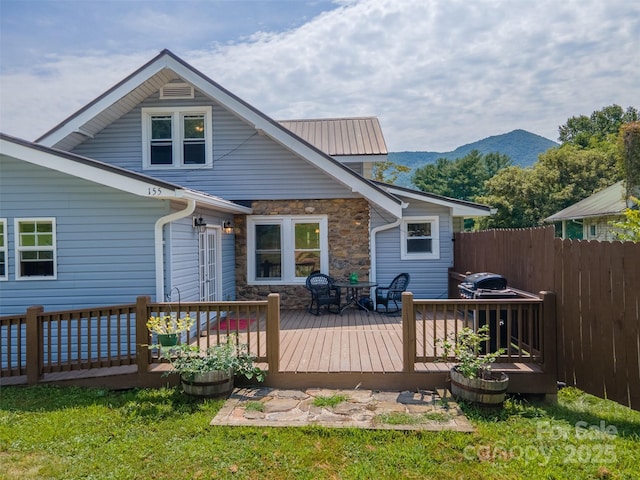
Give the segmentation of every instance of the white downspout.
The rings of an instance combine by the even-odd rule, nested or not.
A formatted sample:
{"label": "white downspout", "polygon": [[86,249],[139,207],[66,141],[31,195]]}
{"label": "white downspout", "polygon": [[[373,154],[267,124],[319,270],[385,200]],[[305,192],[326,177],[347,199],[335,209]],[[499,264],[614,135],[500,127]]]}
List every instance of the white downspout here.
{"label": "white downspout", "polygon": [[377,274],[376,241],[376,236],[379,232],[397,227],[401,224],[402,218],[397,218],[394,222],[376,227],[372,229],[370,234],[371,262],[370,278],[369,279],[370,282],[376,283],[377,279]]}
{"label": "white downspout", "polygon": [[196,201],[192,199],[188,199],[186,209],[172,213],[158,219],[155,224],[155,261],[156,283],[156,301],[160,302],[164,300],[164,272],[163,239],[163,229],[164,225],[191,215],[195,211],[196,205]]}

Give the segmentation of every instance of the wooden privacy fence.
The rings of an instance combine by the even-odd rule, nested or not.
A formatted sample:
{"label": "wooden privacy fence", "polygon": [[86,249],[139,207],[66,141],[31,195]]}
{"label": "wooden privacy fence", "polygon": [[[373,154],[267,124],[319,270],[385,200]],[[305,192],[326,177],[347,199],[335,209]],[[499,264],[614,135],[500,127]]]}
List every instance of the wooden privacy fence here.
{"label": "wooden privacy fence", "polygon": [[510,286],[529,291],[547,290],[556,292],[557,343],[557,379],[598,396],[611,399],[640,411],[640,243],[564,240],[554,237],[554,227],[501,230],[456,234],[454,243],[455,257],[454,271],[471,272],[489,271],[505,275]]}

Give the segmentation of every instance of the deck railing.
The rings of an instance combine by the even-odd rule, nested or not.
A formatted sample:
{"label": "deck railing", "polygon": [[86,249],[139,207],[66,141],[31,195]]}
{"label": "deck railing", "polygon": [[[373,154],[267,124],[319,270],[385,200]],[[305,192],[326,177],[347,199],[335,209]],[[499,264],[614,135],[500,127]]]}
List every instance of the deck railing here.
{"label": "deck railing", "polygon": [[498,358],[497,362],[539,363],[550,369],[552,362],[555,366],[555,325],[553,304],[555,297],[551,292],[541,292],[540,297],[530,296],[526,298],[498,299],[449,299],[427,300],[414,299],[412,293],[406,292],[402,295],[403,335],[403,360],[405,372],[413,372],[415,362],[454,361],[453,357],[443,358],[442,340],[455,337],[463,327],[467,327],[476,331],[485,324],[489,326],[489,338],[482,346],[482,354],[504,349],[504,353]]}
{"label": "deck railing", "polygon": [[[136,364],[138,375],[147,375],[159,361],[157,350],[149,347],[156,342],[146,327],[148,317],[166,314],[189,315],[197,321],[191,330],[183,335],[182,341],[205,348],[226,341],[232,333],[239,343],[246,343],[259,362],[266,363],[270,373],[280,372],[280,303],[278,294],[270,294],[265,301],[159,303],[150,301],[149,297],[138,297],[136,304],[47,313],[40,307],[30,307],[26,314],[0,318],[0,376],[3,383],[15,383],[16,377],[23,377],[21,383],[36,383],[45,380],[47,374]],[[498,361],[518,363],[539,363],[546,372],[555,372],[555,295],[542,291],[539,297],[494,300],[464,299],[418,300],[406,291],[402,298],[402,332],[403,372],[414,373],[416,364],[442,360],[442,348],[439,341],[467,326],[476,330],[485,323],[489,323],[491,340],[486,342],[483,350],[487,352],[501,348],[507,349]]]}
{"label": "deck railing", "polygon": [[246,343],[259,362],[267,362],[273,368],[278,368],[279,347],[278,342],[269,337],[267,331],[279,332],[279,295],[271,294],[266,301],[244,302],[225,302],[151,303],[148,297],[139,297],[136,304],[123,305],[53,312],[45,312],[41,306],[30,307],[24,315],[0,317],[0,379],[4,384],[7,379],[22,383],[34,384],[40,382],[46,374],[138,364],[138,373],[148,373],[150,364],[158,362],[157,356],[148,348],[155,340],[146,327],[147,318],[153,315],[174,313],[181,316],[188,314],[196,320],[194,328],[185,334],[183,341],[197,343],[205,348],[226,340],[231,333],[236,333],[236,341]]}
{"label": "deck railing", "polygon": [[[271,293],[265,301],[229,301],[223,302],[151,303],[148,297],[139,297],[137,307],[141,317],[145,319],[151,316],[174,314],[181,318],[188,315],[195,320],[193,328],[182,336],[182,341],[189,344],[196,344],[205,349],[224,342],[232,335],[237,343],[246,344],[258,362],[268,363],[271,369],[278,368],[279,348],[277,340],[279,333],[280,314],[279,295]],[[144,343],[139,344],[140,361],[138,365],[140,370],[148,371],[149,365],[160,362],[157,350],[148,348],[156,340],[147,330],[146,321],[138,325],[140,337],[148,340]]]}
{"label": "deck railing", "polygon": [[28,383],[37,383],[42,375],[50,373],[101,368],[135,364],[136,360],[135,331],[135,305],[119,305],[115,306],[52,312],[44,312],[41,306],[30,307],[25,314],[0,318],[0,377],[15,377],[26,376]]}

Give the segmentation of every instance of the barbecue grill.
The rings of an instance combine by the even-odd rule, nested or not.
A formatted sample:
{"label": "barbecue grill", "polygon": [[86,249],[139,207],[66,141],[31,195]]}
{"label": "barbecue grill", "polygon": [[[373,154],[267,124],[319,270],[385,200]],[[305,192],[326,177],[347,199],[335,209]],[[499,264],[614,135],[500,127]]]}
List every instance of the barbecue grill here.
{"label": "barbecue grill", "polygon": [[[501,275],[494,273],[484,272],[467,275],[464,280],[459,286],[460,297],[466,299],[502,299],[517,298],[520,296],[516,292],[508,288],[507,279]],[[498,307],[493,306],[488,309],[483,307],[478,310],[477,325],[479,329],[487,323],[487,313],[489,313],[488,317],[489,331],[489,348],[487,351],[487,345],[483,344],[481,349],[483,353],[492,352],[498,350],[498,336],[500,339],[500,348],[506,348],[508,344],[507,333],[507,310],[501,307],[498,319]],[[513,322],[511,331],[513,336],[517,331],[517,322]],[[516,313],[512,311],[512,319],[516,318]]]}
{"label": "barbecue grill", "polygon": [[466,276],[463,282],[458,286],[461,298],[472,299],[489,299],[512,298],[517,298],[518,294],[507,287],[507,279],[501,275],[488,272],[476,273]]}

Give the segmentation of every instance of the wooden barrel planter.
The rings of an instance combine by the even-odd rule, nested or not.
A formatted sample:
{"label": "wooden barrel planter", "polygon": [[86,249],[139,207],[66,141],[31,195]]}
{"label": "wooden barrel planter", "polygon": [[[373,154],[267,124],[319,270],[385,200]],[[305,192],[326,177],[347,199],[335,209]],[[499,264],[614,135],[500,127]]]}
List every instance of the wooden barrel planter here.
{"label": "wooden barrel planter", "polygon": [[225,371],[213,371],[196,375],[188,379],[181,377],[182,387],[185,393],[193,396],[212,397],[224,396],[230,393],[234,386],[234,373],[232,369]]}
{"label": "wooden barrel planter", "polygon": [[492,379],[486,379],[478,378],[470,379],[465,377],[454,368],[450,370],[451,380],[451,389],[452,395],[458,399],[470,402],[480,406],[491,407],[497,407],[501,406],[505,398],[506,393],[509,380],[508,376],[503,372],[492,372]]}

